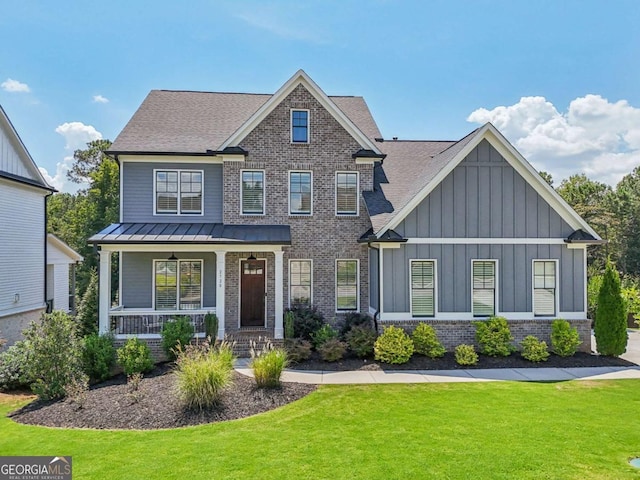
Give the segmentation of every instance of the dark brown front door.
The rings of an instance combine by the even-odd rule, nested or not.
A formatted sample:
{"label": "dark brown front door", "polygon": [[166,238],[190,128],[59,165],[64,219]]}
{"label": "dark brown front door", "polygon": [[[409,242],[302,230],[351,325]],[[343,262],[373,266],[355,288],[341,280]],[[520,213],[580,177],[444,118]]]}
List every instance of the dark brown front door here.
{"label": "dark brown front door", "polygon": [[243,260],[241,263],[241,269],[240,273],[241,281],[241,319],[240,323],[241,327],[256,326],[264,326],[265,322],[265,260]]}

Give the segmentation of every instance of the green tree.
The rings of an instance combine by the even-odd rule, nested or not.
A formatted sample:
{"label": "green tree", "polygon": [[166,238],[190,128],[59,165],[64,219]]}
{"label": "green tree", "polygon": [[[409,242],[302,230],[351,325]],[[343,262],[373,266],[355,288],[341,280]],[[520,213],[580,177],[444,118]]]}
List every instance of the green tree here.
{"label": "green tree", "polygon": [[633,172],[625,176],[617,185],[614,197],[613,208],[614,215],[617,220],[616,233],[614,240],[616,246],[619,251],[618,264],[623,274],[640,275],[640,221],[640,167],[636,167]]}
{"label": "green tree", "polygon": [[608,261],[605,270],[598,298],[595,323],[595,334],[597,350],[601,355],[612,356],[619,356],[625,352],[628,338],[626,327],[626,305],[621,293],[621,284],[618,272],[610,261]]}
{"label": "green tree", "polygon": [[90,273],[90,280],[87,288],[83,295],[78,308],[78,312],[76,318],[80,335],[84,337],[94,334],[97,334],[98,330],[98,277],[97,272],[94,268]]}
{"label": "green tree", "polygon": [[545,171],[538,171],[539,175],[551,186],[553,186],[553,179],[551,174]]}

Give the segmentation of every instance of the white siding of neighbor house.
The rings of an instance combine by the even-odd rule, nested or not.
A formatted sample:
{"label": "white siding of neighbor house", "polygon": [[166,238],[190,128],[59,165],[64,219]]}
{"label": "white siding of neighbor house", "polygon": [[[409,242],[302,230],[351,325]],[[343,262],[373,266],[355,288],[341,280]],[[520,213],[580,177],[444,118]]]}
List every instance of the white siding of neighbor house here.
{"label": "white siding of neighbor house", "polygon": [[47,268],[47,300],[53,300],[53,309],[69,312],[69,264],[60,263],[54,264],[48,263]]}
{"label": "white siding of neighbor house", "polygon": [[4,171],[9,173],[36,180],[37,179],[25,164],[18,154],[16,147],[13,144],[6,132],[0,127],[0,171]]}

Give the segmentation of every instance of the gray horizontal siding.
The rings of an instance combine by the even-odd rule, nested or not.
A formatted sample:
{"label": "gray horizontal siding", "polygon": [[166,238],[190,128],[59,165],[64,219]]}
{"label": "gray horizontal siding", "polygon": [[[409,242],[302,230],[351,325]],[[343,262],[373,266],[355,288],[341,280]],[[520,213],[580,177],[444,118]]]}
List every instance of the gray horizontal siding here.
{"label": "gray horizontal siding", "polygon": [[574,231],[525,180],[504,159],[487,141],[483,140],[403,221],[395,230],[404,237],[511,238],[565,238]]}
{"label": "gray horizontal siding", "polygon": [[[141,252],[122,252],[122,270],[121,274],[122,290],[122,297],[121,304],[127,308],[153,308],[153,259],[167,259],[173,252]],[[177,254],[180,258],[189,259],[203,259],[203,307],[214,307],[216,303],[216,254],[211,252],[190,252]]]}
{"label": "gray horizontal siding", "polygon": [[583,249],[569,249],[562,245],[404,245],[397,249],[384,249],[383,282],[384,312],[409,312],[409,259],[436,259],[437,266],[438,312],[471,312],[471,259],[494,259],[498,261],[498,299],[500,312],[532,312],[532,259],[558,259],[559,277],[560,310],[564,312],[582,312],[584,307],[584,272]]}
{"label": "gray horizontal siding", "polygon": [[[157,163],[139,162],[123,162],[122,167],[123,189],[122,187],[123,222],[157,222],[188,223],[197,222],[222,223],[223,215],[223,191],[222,164]],[[204,215],[153,215],[155,197],[153,189],[154,181],[154,169],[179,169],[204,170]]]}

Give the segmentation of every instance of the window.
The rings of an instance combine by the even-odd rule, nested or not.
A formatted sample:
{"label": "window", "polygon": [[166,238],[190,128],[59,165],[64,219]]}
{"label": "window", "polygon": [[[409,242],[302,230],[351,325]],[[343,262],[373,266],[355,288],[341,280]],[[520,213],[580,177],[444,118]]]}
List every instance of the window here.
{"label": "window", "polygon": [[426,317],[435,315],[435,262],[432,260],[410,260],[411,291],[411,312],[414,317]]}
{"label": "window", "polygon": [[155,310],[196,310],[201,308],[202,302],[202,260],[155,260],[154,265],[155,287]]}
{"label": "window", "polygon": [[358,175],[357,171],[352,173],[336,173],[336,215],[358,215]]}
{"label": "window", "polygon": [[556,314],[556,261],[541,261],[533,260],[533,305],[534,315],[539,316],[552,316]]}
{"label": "window", "polygon": [[157,170],[155,173],[155,192],[156,196],[155,209],[155,214],[202,214],[202,195],[203,175],[203,171],[173,170]]}
{"label": "window", "polygon": [[292,143],[309,143],[309,123],[308,125],[309,114],[309,110],[291,110],[291,139]]}
{"label": "window", "polygon": [[290,260],[289,267],[289,300],[290,306],[295,305],[312,305],[312,264],[311,260]]}
{"label": "window", "polygon": [[289,201],[290,214],[295,215],[311,215],[312,211],[312,176],[311,172],[290,172]]}
{"label": "window", "polygon": [[251,215],[264,215],[264,171],[241,171],[241,189],[242,187],[241,200],[242,204],[241,209],[242,214]]}
{"label": "window", "polygon": [[495,283],[496,261],[486,261],[472,260],[472,274],[473,278],[472,293],[472,306],[473,316],[479,317],[492,316],[495,314]]}
{"label": "window", "polygon": [[358,310],[358,281],[359,271],[358,260],[336,260],[336,307],[337,311],[343,311]]}

